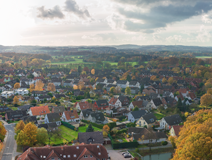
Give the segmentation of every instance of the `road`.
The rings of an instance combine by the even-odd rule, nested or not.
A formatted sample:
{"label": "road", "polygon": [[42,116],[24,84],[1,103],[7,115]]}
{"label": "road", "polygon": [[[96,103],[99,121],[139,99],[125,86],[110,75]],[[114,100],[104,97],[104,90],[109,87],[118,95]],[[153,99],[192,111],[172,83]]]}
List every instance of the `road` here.
{"label": "road", "polygon": [[7,130],[8,134],[8,136],[6,141],[6,145],[3,153],[2,160],[12,160],[12,157],[13,159],[16,155],[15,156],[16,152],[16,142],[14,138],[15,135],[14,130],[14,124],[7,124],[9,125],[4,125],[6,130]]}

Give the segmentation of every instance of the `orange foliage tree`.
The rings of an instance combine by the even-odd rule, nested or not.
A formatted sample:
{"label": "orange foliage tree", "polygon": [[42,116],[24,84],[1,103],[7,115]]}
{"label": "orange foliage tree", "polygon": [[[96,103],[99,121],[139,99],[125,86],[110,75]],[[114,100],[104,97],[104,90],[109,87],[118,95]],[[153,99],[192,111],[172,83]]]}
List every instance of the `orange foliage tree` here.
{"label": "orange foliage tree", "polygon": [[208,106],[212,105],[212,95],[207,93],[205,94],[201,97],[200,102],[202,106]]}
{"label": "orange foliage tree", "polygon": [[94,76],[95,72],[95,69],[92,69],[91,71],[91,75],[92,73]]}
{"label": "orange foliage tree", "polygon": [[3,124],[3,123],[0,122],[0,143],[3,142],[7,131],[6,130]]}
{"label": "orange foliage tree", "polygon": [[20,88],[20,83],[15,83],[14,85],[14,89],[16,89]]}
{"label": "orange foliage tree", "polygon": [[172,160],[207,160],[211,159],[212,155],[212,110],[201,110],[197,112],[192,116],[188,117],[182,128],[176,141],[176,145],[177,149],[176,149],[173,157]]}
{"label": "orange foliage tree", "polygon": [[34,84],[31,84],[30,87],[29,91],[30,90],[31,93],[35,88]]}
{"label": "orange foliage tree", "polygon": [[19,102],[19,100],[17,96],[16,95],[13,99],[13,104],[18,104]]}
{"label": "orange foliage tree", "polygon": [[43,91],[44,84],[40,79],[38,82],[37,80],[35,87],[35,91]]}
{"label": "orange foliage tree", "polygon": [[54,92],[56,89],[55,90],[55,85],[52,83],[48,83],[47,90],[50,91]]}

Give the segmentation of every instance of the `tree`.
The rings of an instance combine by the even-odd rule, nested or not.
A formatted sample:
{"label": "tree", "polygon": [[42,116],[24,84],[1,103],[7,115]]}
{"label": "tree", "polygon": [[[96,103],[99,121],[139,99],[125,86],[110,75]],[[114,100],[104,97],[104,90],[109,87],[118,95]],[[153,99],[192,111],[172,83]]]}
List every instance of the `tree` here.
{"label": "tree", "polygon": [[36,106],[36,102],[37,103],[35,99],[31,100],[30,104],[34,106]]}
{"label": "tree", "polygon": [[19,103],[19,100],[17,96],[14,96],[13,100],[13,104],[16,105]]}
{"label": "tree", "polygon": [[90,123],[86,130],[86,132],[94,132],[94,129],[93,129],[91,124]]}
{"label": "tree", "polygon": [[176,149],[176,143],[177,137],[171,136],[169,136],[168,139],[171,143],[174,149],[175,147]]}
{"label": "tree", "polygon": [[35,91],[43,91],[44,83],[43,84],[42,80],[38,80],[36,83],[35,87]]}
{"label": "tree", "polygon": [[95,72],[95,69],[92,69],[91,71],[91,75],[92,73],[94,76]]}
{"label": "tree", "polygon": [[172,78],[171,76],[168,80],[168,83],[171,84],[174,82],[173,76]]}
{"label": "tree", "polygon": [[48,134],[46,129],[44,128],[38,128],[37,131],[37,136],[36,137],[38,145],[39,144],[43,144],[44,145],[45,144],[47,139],[48,139]]}
{"label": "tree", "polygon": [[47,89],[48,91],[52,91],[52,92],[56,91],[54,83],[48,83]]}
{"label": "tree", "polygon": [[16,132],[22,131],[24,129],[25,125],[26,124],[22,121],[24,120],[19,121],[16,125],[15,128],[15,130],[14,128],[16,134],[18,133]]}
{"label": "tree", "polygon": [[212,95],[207,93],[205,94],[201,97],[200,102],[202,106],[208,106],[212,105]]}
{"label": "tree", "polygon": [[178,107],[182,107],[182,102],[181,98],[179,98],[177,104]]}
{"label": "tree", "polygon": [[126,95],[130,95],[131,94],[131,90],[130,87],[126,87],[125,92]]}
{"label": "tree", "polygon": [[182,127],[178,137],[176,141],[176,149],[173,157],[172,160],[183,160],[187,159],[194,160],[200,159],[198,160],[207,160],[211,159],[212,155],[212,150],[211,152],[212,146],[212,110],[201,110],[197,112],[194,115],[187,118],[186,122],[184,122],[184,126]]}
{"label": "tree", "polygon": [[157,77],[154,75],[150,77],[150,80],[155,81],[157,80]]}
{"label": "tree", "polygon": [[115,91],[115,87],[111,87],[110,90],[111,93],[114,93]]}
{"label": "tree", "polygon": [[20,88],[20,83],[15,83],[14,85],[14,89],[16,89]]}
{"label": "tree", "polygon": [[30,84],[30,90],[29,88],[30,92],[34,91],[35,87],[34,84]]}
{"label": "tree", "polygon": [[0,143],[3,142],[7,131],[6,130],[3,124],[3,123],[0,122]]}
{"label": "tree", "polygon": [[212,88],[210,88],[207,90],[207,94],[208,94],[212,95]]}
{"label": "tree", "polygon": [[103,128],[103,130],[107,132],[108,134],[110,130],[110,127],[107,125],[104,125]]}
{"label": "tree", "polygon": [[134,111],[138,111],[139,110],[138,106],[134,106],[136,107],[132,110]]}
{"label": "tree", "polygon": [[23,132],[25,131],[20,131],[17,136],[16,141],[17,144],[23,146],[28,146],[28,144],[29,144],[27,139],[28,139],[27,135]]}
{"label": "tree", "polygon": [[37,141],[36,137],[37,133],[37,126],[34,124],[30,122],[31,123],[26,124],[23,130],[24,134],[26,134],[27,138],[26,140],[28,144],[28,146],[33,146],[33,144]]}
{"label": "tree", "polygon": [[22,60],[22,66],[25,67],[27,66],[27,64],[25,60]]}
{"label": "tree", "polygon": [[166,83],[167,81],[168,80],[164,77],[162,80],[162,83]]}
{"label": "tree", "polygon": [[82,71],[82,70],[81,66],[78,66],[78,73],[81,73]]}

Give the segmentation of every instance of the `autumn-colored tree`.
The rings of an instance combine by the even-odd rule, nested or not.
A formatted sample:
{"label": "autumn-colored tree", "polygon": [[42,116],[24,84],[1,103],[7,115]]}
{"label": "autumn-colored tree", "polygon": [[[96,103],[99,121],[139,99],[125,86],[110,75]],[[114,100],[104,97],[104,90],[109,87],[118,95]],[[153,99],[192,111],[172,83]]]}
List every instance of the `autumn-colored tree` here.
{"label": "autumn-colored tree", "polygon": [[212,155],[212,150],[211,152],[212,146],[212,110],[201,110],[197,112],[194,115],[187,118],[186,122],[184,122],[184,126],[182,127],[176,142],[176,149],[173,157],[172,160],[207,160],[211,159]]}
{"label": "autumn-colored tree", "polygon": [[83,81],[79,81],[78,86],[78,87],[81,91],[85,86],[84,87],[84,82]]}
{"label": "autumn-colored tree", "polygon": [[91,75],[92,73],[94,76],[95,72],[95,69],[92,69],[91,71]]}
{"label": "autumn-colored tree", "polygon": [[23,67],[27,67],[27,64],[25,60],[22,60],[22,63],[21,63]]}
{"label": "autumn-colored tree", "polygon": [[75,90],[79,89],[77,85],[74,85],[73,88]]}
{"label": "autumn-colored tree", "polygon": [[130,87],[126,87],[125,92],[126,95],[130,95],[131,94],[131,90]]}
{"label": "autumn-colored tree", "polygon": [[34,91],[35,87],[34,84],[30,84],[30,90],[29,88],[30,92]]}
{"label": "autumn-colored tree", "polygon": [[177,137],[175,136],[169,136],[168,139],[171,143],[174,149],[175,147],[176,149],[176,143]]}
{"label": "autumn-colored tree", "polygon": [[3,148],[3,144],[0,140],[0,152]]}
{"label": "autumn-colored tree", "polygon": [[157,80],[157,77],[154,75],[150,77],[150,80],[155,81]]}
{"label": "autumn-colored tree", "polygon": [[110,130],[110,127],[107,125],[104,125],[103,128],[103,130],[107,132],[108,134]]}
{"label": "autumn-colored tree", "polygon": [[17,96],[16,95],[13,99],[13,104],[16,104],[16,106],[19,102],[19,100]]}
{"label": "autumn-colored tree", "polygon": [[15,63],[13,67],[15,68],[13,69],[17,69],[20,68],[20,64],[19,63]]}
{"label": "autumn-colored tree", "polygon": [[186,68],[185,71],[187,74],[190,72],[190,68]]}
{"label": "autumn-colored tree", "polygon": [[24,120],[19,121],[16,125],[15,128],[15,130],[14,128],[16,134],[20,131],[22,131],[24,129],[25,125],[26,124],[22,121]]}
{"label": "autumn-colored tree", "polygon": [[7,131],[6,130],[3,124],[3,123],[0,122],[0,143],[3,142]]}
{"label": "autumn-colored tree", "polygon": [[52,91],[52,92],[56,91],[54,83],[48,83],[47,89],[48,91]]}
{"label": "autumn-colored tree", "polygon": [[205,84],[206,91],[208,88],[212,88],[212,78],[211,78],[207,80]]}
{"label": "autumn-colored tree", "polygon": [[166,83],[167,81],[168,80],[164,77],[162,80],[162,83]]}
{"label": "autumn-colored tree", "polygon": [[37,131],[36,140],[37,138],[37,143],[40,144],[45,144],[47,139],[48,139],[48,134],[46,129],[44,128],[38,128]]}
{"label": "autumn-colored tree", "polygon": [[42,80],[38,80],[36,83],[35,87],[35,91],[43,91],[44,83],[43,84]]}
{"label": "autumn-colored tree", "polygon": [[171,76],[168,80],[168,83],[171,84],[174,82],[173,76],[172,78]]}
{"label": "autumn-colored tree", "polygon": [[30,121],[30,123],[26,124],[23,130],[18,133],[17,138],[16,140],[18,145],[27,146],[31,146],[29,147],[33,146],[33,144],[38,140],[36,139],[37,133],[37,127],[34,123],[33,125]]}
{"label": "autumn-colored tree", "polygon": [[110,90],[111,93],[115,93],[115,87],[111,87]]}
{"label": "autumn-colored tree", "polygon": [[207,90],[207,94],[208,94],[212,95],[212,88],[210,88]]}
{"label": "autumn-colored tree", "polygon": [[14,85],[14,89],[16,89],[20,88],[20,83],[15,83]]}
{"label": "autumn-colored tree", "polygon": [[205,94],[201,97],[200,102],[202,106],[208,106],[212,105],[212,95],[207,93]]}

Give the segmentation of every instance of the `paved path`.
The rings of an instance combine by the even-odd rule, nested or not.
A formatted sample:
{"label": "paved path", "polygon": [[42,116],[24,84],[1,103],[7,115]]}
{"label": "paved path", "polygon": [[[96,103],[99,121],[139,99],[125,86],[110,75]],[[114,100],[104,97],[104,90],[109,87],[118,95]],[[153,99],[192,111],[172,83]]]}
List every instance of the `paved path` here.
{"label": "paved path", "polygon": [[14,138],[15,135],[14,130],[14,124],[6,124],[4,125],[6,130],[7,130],[8,136],[7,134],[6,144],[3,154],[2,159],[0,160],[13,160],[17,154],[16,150],[17,148],[16,142]]}

